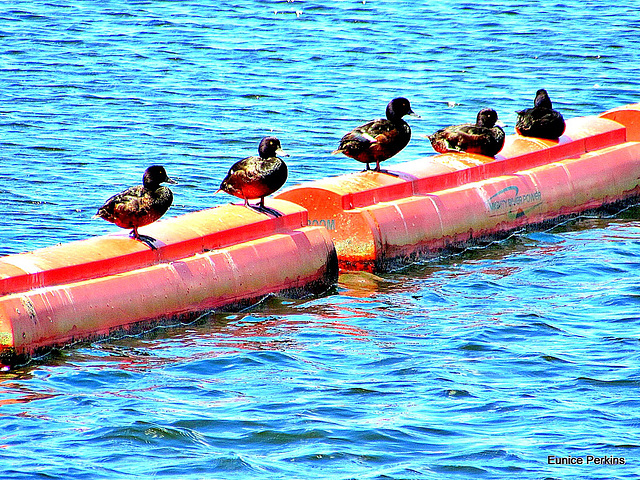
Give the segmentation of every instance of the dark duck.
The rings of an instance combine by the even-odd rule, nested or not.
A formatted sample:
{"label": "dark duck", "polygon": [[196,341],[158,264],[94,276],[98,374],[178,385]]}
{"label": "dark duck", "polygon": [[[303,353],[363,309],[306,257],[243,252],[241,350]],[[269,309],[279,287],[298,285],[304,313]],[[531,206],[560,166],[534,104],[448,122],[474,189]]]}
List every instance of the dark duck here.
{"label": "dark duck", "polygon": [[515,127],[516,132],[523,136],[557,140],[565,131],[565,122],[562,115],[558,111],[553,109],[551,101],[545,89],[541,89],[536,92],[536,96],[534,102],[534,107],[526,109],[516,112],[518,116]]}
{"label": "dark duck", "polygon": [[159,165],[154,165],[146,169],[143,176],[143,184],[131,187],[120,193],[113,196],[107,200],[103,206],[98,209],[96,216],[104,219],[122,228],[132,228],[130,235],[135,239],[147,244],[150,248],[155,249],[154,238],[138,234],[138,228],[153,223],[164,215],[172,204],[173,200],[173,195],[170,189],[160,184],[163,183],[177,184],[176,181],[168,177],[164,167]]}
{"label": "dark duck", "polygon": [[[288,168],[284,161],[276,155],[288,156],[282,149],[279,139],[275,137],[266,137],[261,140],[258,148],[259,156],[250,156],[235,163],[231,168],[220,186],[220,190],[245,200],[244,205],[262,212],[278,215],[276,211],[265,207],[264,197],[275,192],[284,185],[288,176]],[[250,205],[248,200],[261,199],[257,205]]]}
{"label": "dark duck", "polygon": [[380,162],[389,159],[401,151],[409,143],[411,136],[411,127],[402,119],[406,115],[417,116],[411,108],[409,100],[401,96],[390,101],[386,108],[386,119],[376,119],[354,129],[342,137],[338,148],[333,154],[342,153],[347,156],[366,164],[366,171],[370,168],[369,163],[376,163],[375,171],[380,171]]}
{"label": "dark duck", "polygon": [[477,115],[477,119],[475,124],[471,123],[446,127],[436,132],[428,137],[435,151],[441,153],[445,153],[451,151],[474,153],[492,157],[496,155],[504,146],[505,134],[502,128],[496,124],[498,117],[496,110],[488,108],[483,108]]}

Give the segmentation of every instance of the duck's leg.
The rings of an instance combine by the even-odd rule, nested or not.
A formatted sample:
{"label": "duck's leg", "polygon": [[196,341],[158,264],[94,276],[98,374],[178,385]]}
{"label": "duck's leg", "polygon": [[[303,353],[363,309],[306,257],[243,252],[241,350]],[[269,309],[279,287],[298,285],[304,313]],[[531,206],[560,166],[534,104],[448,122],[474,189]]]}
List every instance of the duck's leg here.
{"label": "duck's leg", "polygon": [[157,248],[155,244],[156,239],[152,237],[144,235],[140,235],[138,238],[139,242],[140,241],[151,248],[153,250],[157,250]]}
{"label": "duck's leg", "polygon": [[245,206],[254,210],[261,213],[265,213],[263,211],[265,207],[264,206],[264,197],[261,197],[261,198],[259,202],[255,204],[250,204],[247,199]]}
{"label": "duck's leg", "polygon": [[153,250],[156,250],[157,248],[154,243],[157,240],[150,236],[144,235],[140,235],[137,230],[137,227],[133,227],[133,229],[131,233],[130,234],[131,237],[143,243],[149,247]]}
{"label": "duck's leg", "polygon": [[260,201],[259,203],[255,205],[251,205],[252,208],[261,213],[265,213],[269,215],[271,215],[275,217],[281,217],[282,213],[272,208],[266,207],[264,201],[264,197],[261,197]]}
{"label": "duck's leg", "polygon": [[374,170],[374,171],[379,172],[380,172],[380,161],[378,160],[376,160],[376,166]]}

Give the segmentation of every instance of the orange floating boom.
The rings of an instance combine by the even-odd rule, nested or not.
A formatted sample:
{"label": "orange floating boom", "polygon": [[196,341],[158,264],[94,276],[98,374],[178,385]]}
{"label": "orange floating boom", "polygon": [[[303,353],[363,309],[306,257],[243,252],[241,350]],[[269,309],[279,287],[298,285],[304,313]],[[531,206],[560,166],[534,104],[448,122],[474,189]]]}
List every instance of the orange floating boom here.
{"label": "orange floating boom", "polygon": [[114,333],[145,331],[157,324],[193,319],[202,312],[251,304],[270,293],[305,294],[324,290],[336,282],[338,265],[344,269],[380,270],[430,254],[447,247],[465,245],[484,237],[499,236],[519,227],[546,222],[618,202],[634,201],[640,195],[640,104],[615,109],[597,116],[568,119],[565,134],[557,141],[508,135],[503,151],[495,159],[471,154],[454,153],[431,156],[394,166],[390,174],[368,171],[305,183],[285,190],[268,203],[283,215],[275,218],[242,206],[228,205],[160,221],[143,228],[141,233],[157,239],[155,251],[122,232],[0,258],[0,362],[8,363],[59,346],[108,336]]}
{"label": "orange floating boom", "polygon": [[271,293],[281,293],[298,296],[326,290],[337,281],[337,262],[335,249],[325,228],[309,227],[306,210],[283,200],[272,200],[268,205],[282,213],[281,217],[274,218],[242,206],[227,205],[160,221],[143,228],[141,232],[158,240],[156,251],[131,238],[125,233],[98,237],[0,258],[0,361],[7,363],[77,341],[96,339],[123,331],[140,333],[158,324],[192,319],[202,312],[248,305]]}
{"label": "orange floating boom", "polygon": [[287,189],[275,197],[302,205],[309,213],[309,225],[325,226],[330,232],[336,247],[340,267],[345,270],[383,270],[397,264],[404,264],[447,247],[467,245],[481,238],[499,236],[525,225],[538,224],[622,201],[631,201],[638,197],[640,188],[640,104],[614,109],[601,115],[568,119],[565,134],[557,141],[509,135],[503,149],[495,159],[474,154],[456,153],[436,155],[393,166],[389,174],[367,171],[310,182]]}

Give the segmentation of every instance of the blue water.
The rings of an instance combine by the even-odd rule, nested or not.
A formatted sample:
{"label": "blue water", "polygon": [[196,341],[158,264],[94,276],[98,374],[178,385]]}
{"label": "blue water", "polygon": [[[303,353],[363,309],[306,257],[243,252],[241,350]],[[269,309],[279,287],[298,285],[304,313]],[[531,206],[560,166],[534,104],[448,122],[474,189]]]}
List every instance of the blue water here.
{"label": "blue water", "polygon": [[[320,297],[301,300],[270,298],[246,312],[213,314],[192,325],[159,329],[145,336],[79,345],[0,375],[0,472],[11,479],[108,479],[151,478],[188,479],[501,479],[631,479],[640,476],[640,281],[640,208],[633,208],[601,218],[584,217],[545,231],[517,233],[507,240],[391,273],[343,275],[335,289]],[[531,105],[535,91],[543,86],[566,118],[595,114],[640,100],[640,22],[635,1],[423,2],[390,0],[264,1],[4,1],[0,7],[0,194],[0,254],[9,254],[116,231],[118,227],[90,217],[108,196],[138,182],[146,166],[160,162],[181,184],[173,187],[175,202],[167,217],[233,201],[227,194],[213,195],[232,162],[254,153],[261,137],[275,133],[289,152],[289,184],[362,169],[359,163],[330,154],[346,131],[383,113],[386,103],[395,96],[407,96],[422,119],[409,118],[415,137],[389,165],[434,153],[423,136],[449,124],[471,121],[482,106],[493,106],[511,134],[517,110]],[[582,459],[583,465],[553,465],[547,456]],[[624,460],[626,465],[595,465],[590,456]]]}

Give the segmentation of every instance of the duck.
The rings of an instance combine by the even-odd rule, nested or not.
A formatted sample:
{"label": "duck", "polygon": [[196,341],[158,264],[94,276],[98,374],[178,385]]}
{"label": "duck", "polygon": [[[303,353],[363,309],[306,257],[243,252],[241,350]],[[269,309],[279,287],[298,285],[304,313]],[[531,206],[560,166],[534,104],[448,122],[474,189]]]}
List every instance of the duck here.
{"label": "duck", "polygon": [[520,135],[529,137],[533,137],[556,140],[564,133],[566,126],[563,117],[558,111],[553,109],[552,103],[549,97],[548,92],[544,89],[539,89],[536,93],[534,107],[515,112],[518,116],[515,127],[516,132]]}
{"label": "duck", "polygon": [[407,146],[411,138],[411,127],[402,119],[406,115],[418,116],[412,109],[409,100],[403,97],[391,99],[386,108],[386,119],[376,119],[357,127],[343,136],[337,149],[331,154],[342,154],[366,164],[365,172],[370,169],[370,163],[375,162],[376,166],[374,171],[380,172],[380,163],[394,156]]}
{"label": "duck", "polygon": [[[280,189],[286,181],[288,176],[288,169],[286,163],[276,155],[289,156],[282,148],[280,140],[273,136],[266,136],[260,142],[258,148],[259,156],[251,156],[238,161],[230,169],[222,182],[218,191],[222,191],[245,200],[244,206],[254,208],[259,211],[267,212],[272,210],[265,207],[264,198]],[[261,199],[257,205],[250,205],[248,200]]]}
{"label": "duck", "polygon": [[471,123],[452,126],[441,129],[428,137],[435,151],[442,153],[452,151],[474,153],[492,157],[496,155],[504,146],[505,136],[504,130],[496,123],[498,119],[498,114],[494,109],[488,108],[483,108],[478,112],[475,124]]}
{"label": "duck", "polygon": [[151,248],[155,249],[153,237],[139,235],[138,228],[155,222],[165,214],[173,203],[173,193],[169,188],[161,185],[162,183],[177,184],[175,180],[169,178],[164,167],[160,165],[152,165],[146,169],[143,175],[143,184],[131,187],[111,197],[98,210],[95,216],[101,218],[122,228],[131,228],[130,236],[146,244]]}

